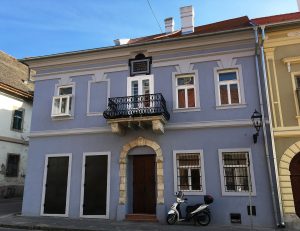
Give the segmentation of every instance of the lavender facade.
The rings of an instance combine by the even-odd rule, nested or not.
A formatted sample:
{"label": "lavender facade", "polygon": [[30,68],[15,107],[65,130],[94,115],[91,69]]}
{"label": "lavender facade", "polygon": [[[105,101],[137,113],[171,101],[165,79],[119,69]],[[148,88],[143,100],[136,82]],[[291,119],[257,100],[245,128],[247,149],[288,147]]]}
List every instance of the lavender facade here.
{"label": "lavender facade", "polygon": [[250,225],[251,219],[247,210],[248,205],[255,206],[256,215],[251,217],[255,226],[274,226],[274,221],[271,192],[265,153],[264,137],[259,135],[257,143],[253,143],[252,135],[255,131],[250,118],[255,109],[260,107],[255,61],[255,42],[253,30],[247,18],[239,18],[229,21],[221,22],[215,27],[210,25],[196,28],[182,36],[180,31],[174,31],[161,35],[159,39],[132,40],[123,45],[112,47],[33,58],[22,60],[37,72],[35,79],[35,94],[29,151],[28,168],[26,179],[22,214],[29,216],[64,216],[74,218],[85,217],[124,220],[128,214],[152,214],[161,222],[165,222],[167,210],[174,201],[174,193],[179,190],[183,190],[190,203],[202,202],[205,194],[213,195],[215,201],[211,206],[213,224],[230,224],[233,216],[240,217],[241,225]]}

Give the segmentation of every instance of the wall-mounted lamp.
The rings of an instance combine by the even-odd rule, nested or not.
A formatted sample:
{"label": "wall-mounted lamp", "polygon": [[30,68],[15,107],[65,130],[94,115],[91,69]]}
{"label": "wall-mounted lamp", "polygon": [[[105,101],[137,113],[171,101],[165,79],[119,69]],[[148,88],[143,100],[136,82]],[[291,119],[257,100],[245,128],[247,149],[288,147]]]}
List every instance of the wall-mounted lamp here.
{"label": "wall-mounted lamp", "polygon": [[255,135],[254,133],[253,136],[253,142],[256,143],[257,143],[257,139],[259,135],[260,128],[262,127],[262,114],[256,110],[255,110],[251,117],[252,122],[254,127],[255,127],[256,131]]}

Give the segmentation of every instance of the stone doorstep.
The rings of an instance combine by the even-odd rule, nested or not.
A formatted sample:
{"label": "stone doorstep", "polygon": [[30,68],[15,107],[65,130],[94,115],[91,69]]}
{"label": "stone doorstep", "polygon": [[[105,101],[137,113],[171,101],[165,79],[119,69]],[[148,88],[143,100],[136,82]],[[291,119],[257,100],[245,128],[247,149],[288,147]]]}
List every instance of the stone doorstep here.
{"label": "stone doorstep", "polygon": [[128,214],[127,213],[125,221],[126,220],[127,221],[131,221],[148,222],[158,222],[157,217],[156,219],[156,215],[152,214]]}

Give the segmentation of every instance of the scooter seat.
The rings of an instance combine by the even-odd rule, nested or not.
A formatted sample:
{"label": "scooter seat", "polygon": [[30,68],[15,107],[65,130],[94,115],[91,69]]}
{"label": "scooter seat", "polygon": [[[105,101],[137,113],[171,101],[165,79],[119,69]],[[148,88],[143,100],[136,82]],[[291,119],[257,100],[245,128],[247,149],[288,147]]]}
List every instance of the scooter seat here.
{"label": "scooter seat", "polygon": [[186,212],[187,214],[192,212],[198,208],[199,206],[203,204],[204,203],[198,203],[200,204],[191,205],[186,207]]}

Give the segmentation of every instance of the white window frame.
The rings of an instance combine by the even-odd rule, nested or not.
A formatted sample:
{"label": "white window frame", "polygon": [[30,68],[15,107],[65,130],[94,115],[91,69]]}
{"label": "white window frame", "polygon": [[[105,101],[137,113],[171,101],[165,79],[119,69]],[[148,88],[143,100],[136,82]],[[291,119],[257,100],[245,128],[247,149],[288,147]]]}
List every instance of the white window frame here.
{"label": "white window frame", "polygon": [[[59,119],[63,118],[64,119],[73,118],[74,114],[75,97],[75,83],[71,83],[73,84],[63,85],[56,85],[55,88],[55,92],[53,97],[52,100],[51,117],[54,119]],[[67,102],[66,109],[67,109],[65,113],[60,113],[54,114],[54,105],[56,99],[60,100],[60,104],[59,109],[61,109],[62,99],[65,99],[63,98],[67,98]],[[68,88],[71,87],[72,89],[72,94],[64,95],[59,95],[59,92],[61,88]],[[71,106],[71,110],[69,110],[69,107],[70,99],[72,99]]]}
{"label": "white window frame", "polygon": [[[109,219],[109,215],[110,195],[110,174],[111,156],[111,152],[85,152],[84,154],[83,152],[82,163],[82,168],[81,187],[80,206],[80,217],[87,218],[100,218]],[[99,155],[105,155],[108,157],[107,160],[107,185],[106,204],[106,214],[104,215],[83,215],[83,211],[84,195],[84,185],[85,173],[85,169],[86,157],[89,156],[96,156]]]}
{"label": "white window frame", "polygon": [[250,148],[236,148],[234,149],[218,149],[219,158],[219,162],[220,178],[222,192],[222,196],[249,196],[250,192],[249,191],[245,192],[232,192],[225,191],[224,173],[223,162],[223,153],[228,153],[233,152],[233,153],[237,152],[241,152],[248,153],[250,164],[249,168],[251,179],[252,186],[251,184],[252,191],[251,194],[252,196],[256,196],[256,187],[254,173],[253,166],[253,162],[251,150]]}
{"label": "white window frame", "polygon": [[[127,96],[132,96],[131,85],[132,82],[134,81],[138,81],[138,86],[143,86],[142,85],[142,81],[145,80],[149,80],[149,86],[150,94],[154,94],[154,75],[136,75],[138,76],[128,77],[127,78]],[[138,95],[142,95],[142,89],[143,88],[139,87],[138,91]]]}
{"label": "white window frame", "polygon": [[[224,69],[225,68],[214,68],[215,91],[216,103],[216,108],[218,109],[237,108],[244,107],[246,106],[244,88],[243,80],[242,69],[241,65],[237,65],[232,67]],[[238,87],[239,103],[231,103],[230,85],[232,84],[237,84]],[[228,100],[229,104],[221,104],[220,86],[222,85],[226,85],[227,87]],[[219,82],[219,75],[225,73],[230,73],[235,71],[237,78],[236,80],[223,81]]]}
{"label": "white window frame", "polygon": [[[142,84],[144,80],[149,80],[149,94],[154,94],[154,75],[136,75],[138,76],[128,77],[127,78],[127,96],[133,96],[132,93],[132,88],[131,90],[132,82],[134,81],[138,81],[138,87],[139,85],[138,91],[138,95],[143,95],[142,90]],[[128,109],[135,108],[133,105],[134,104],[130,104],[132,103],[128,104]],[[145,106],[142,104],[137,104],[138,108],[142,108]],[[149,108],[150,107],[152,107],[153,102],[150,102]]]}
{"label": "white window frame", "polygon": [[192,190],[186,191],[188,190],[183,190],[184,194],[187,195],[205,195],[206,193],[205,174],[204,165],[204,161],[203,150],[201,149],[197,150],[174,150],[173,153],[173,161],[174,179],[174,192],[175,194],[178,190],[178,183],[177,178],[178,180],[177,169],[177,158],[176,160],[177,154],[199,154],[200,158],[200,167],[202,182],[201,180],[202,190]]}
{"label": "white window frame", "polygon": [[[183,112],[200,111],[200,103],[199,84],[199,80],[198,71],[193,71],[191,72],[186,73],[174,72],[172,74],[172,82],[173,102],[173,112]],[[191,88],[191,86],[194,86],[195,106],[196,107],[187,107],[187,91],[185,92],[186,96],[185,98],[186,102],[186,107],[184,108],[179,108],[178,105],[178,89],[185,86],[180,86],[180,88],[178,88],[177,83],[177,79],[181,77],[189,77],[189,76],[194,78],[194,84],[192,85],[187,86],[187,88]]]}
{"label": "white window frame", "polygon": [[[58,154],[47,154],[45,155],[44,170],[42,190],[42,196],[41,200],[40,215],[42,216],[49,216],[64,217],[68,217],[69,215],[69,208],[70,192],[70,188],[72,164],[72,153],[62,153]],[[68,175],[67,190],[66,201],[65,214],[50,214],[44,213],[45,194],[46,192],[45,183],[46,185],[47,176],[48,170],[47,172],[48,158],[51,157],[69,157],[68,170]]]}
{"label": "white window frame", "polygon": [[[70,100],[72,97],[72,95],[63,95],[59,96],[54,96],[52,102],[52,110],[51,115],[52,117],[63,116],[71,116],[71,112],[69,108],[70,108]],[[56,101],[59,100],[59,111],[61,111],[62,103],[63,99],[66,99],[66,106],[65,113],[55,113],[55,111],[54,106]],[[72,105],[71,108],[72,110]]]}

